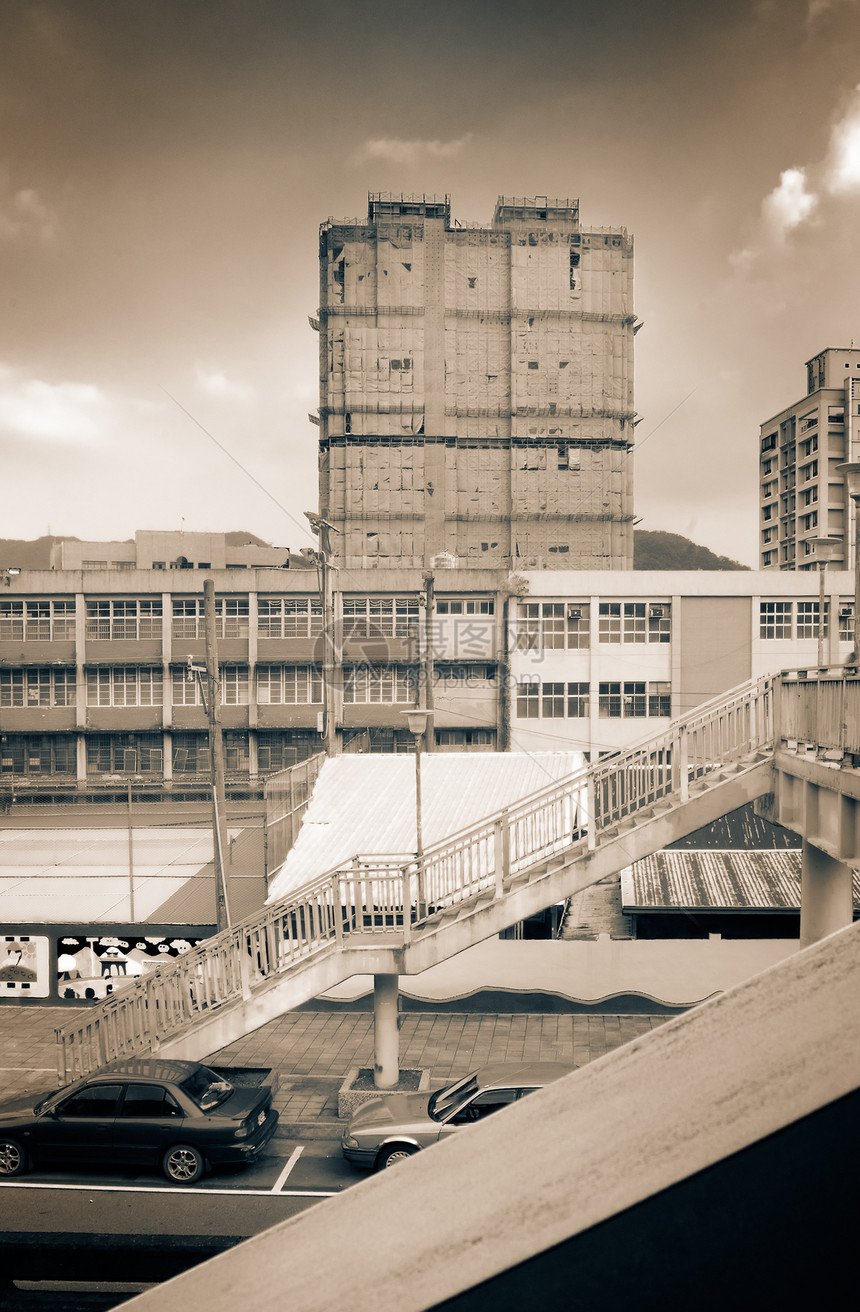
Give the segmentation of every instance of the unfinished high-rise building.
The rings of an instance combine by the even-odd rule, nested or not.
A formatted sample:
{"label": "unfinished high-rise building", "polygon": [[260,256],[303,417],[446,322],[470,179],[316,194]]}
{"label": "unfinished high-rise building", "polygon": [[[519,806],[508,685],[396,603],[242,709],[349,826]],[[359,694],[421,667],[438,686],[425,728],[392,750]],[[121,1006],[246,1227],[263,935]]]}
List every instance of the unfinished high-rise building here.
{"label": "unfinished high-rise building", "polygon": [[337,530],[329,542],[336,561],[353,569],[378,564],[430,567],[438,556],[462,566],[505,568],[631,568],[633,553],[632,443],[633,437],[633,241],[624,229],[582,229],[578,201],[500,197],[490,226],[460,223],[451,219],[450,199],[370,194],[367,220],[328,220],[320,232],[320,343],[320,511]]}

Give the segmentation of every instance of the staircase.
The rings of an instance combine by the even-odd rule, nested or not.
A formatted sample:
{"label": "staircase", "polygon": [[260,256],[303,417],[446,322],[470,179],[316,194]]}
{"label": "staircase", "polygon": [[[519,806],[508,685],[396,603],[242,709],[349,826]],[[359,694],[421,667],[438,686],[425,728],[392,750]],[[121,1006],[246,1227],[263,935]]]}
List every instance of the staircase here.
{"label": "staircase", "polygon": [[88,1019],[59,1033],[59,1074],[64,1083],[119,1057],[149,1052],[199,1059],[355,974],[415,974],[595,883],[772,789],[774,679],[767,675],[700,707],[659,735],[589,766],[427,849],[422,864],[360,854],[288,898],[271,905],[110,996],[86,1014]]}

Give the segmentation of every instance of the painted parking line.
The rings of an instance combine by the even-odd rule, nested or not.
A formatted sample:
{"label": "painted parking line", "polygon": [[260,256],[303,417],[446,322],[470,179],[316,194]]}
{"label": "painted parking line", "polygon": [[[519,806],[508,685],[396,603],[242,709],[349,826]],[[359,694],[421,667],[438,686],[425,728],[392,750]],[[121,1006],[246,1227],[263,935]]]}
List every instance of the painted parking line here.
{"label": "painted parking line", "polygon": [[295,1148],[271,1190],[272,1193],[278,1193],[282,1191],[284,1184],[303,1151],[303,1146],[300,1145]]}
{"label": "painted parking line", "polygon": [[[198,1188],[187,1186],[91,1185],[51,1182],[13,1181],[1,1181],[0,1189],[43,1190],[78,1192],[140,1193],[212,1196],[212,1195],[258,1197],[269,1197],[273,1191],[268,1188],[233,1189],[227,1188]],[[312,1189],[292,1190],[280,1189],[279,1197],[307,1197],[320,1198],[334,1196],[341,1191]]]}

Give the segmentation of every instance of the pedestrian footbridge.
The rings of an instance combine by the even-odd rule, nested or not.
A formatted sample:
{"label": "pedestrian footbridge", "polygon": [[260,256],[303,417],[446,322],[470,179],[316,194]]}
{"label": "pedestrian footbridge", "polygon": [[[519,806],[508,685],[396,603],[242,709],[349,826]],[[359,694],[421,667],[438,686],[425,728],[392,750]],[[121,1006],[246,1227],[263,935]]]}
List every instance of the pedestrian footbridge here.
{"label": "pedestrian footbridge", "polygon": [[761,677],[699,708],[653,738],[592,764],[426,849],[420,861],[361,853],[321,877],[106,998],[60,1036],[60,1077],[68,1080],[119,1057],[151,1051],[198,1060],[355,974],[376,976],[376,1071],[379,1088],[397,1081],[396,989],[398,976],[416,974],[638,860],[754,799],[777,821],[804,835],[801,939],[811,942],[851,921],[851,865],[860,863],[860,774],[853,769],[854,755],[860,760],[860,684],[855,671],[840,670]]}

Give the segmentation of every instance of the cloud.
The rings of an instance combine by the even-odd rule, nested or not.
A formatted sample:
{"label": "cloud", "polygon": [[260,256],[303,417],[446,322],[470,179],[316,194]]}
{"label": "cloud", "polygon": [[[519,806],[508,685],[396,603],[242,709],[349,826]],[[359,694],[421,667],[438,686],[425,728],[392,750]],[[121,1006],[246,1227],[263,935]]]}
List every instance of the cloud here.
{"label": "cloud", "polygon": [[860,192],[860,85],[854,91],[852,100],[845,113],[832,129],[826,165],[825,184],[830,194],[838,196]]}
{"label": "cloud", "polygon": [[197,386],[210,395],[219,399],[239,402],[247,404],[254,399],[254,389],[249,385],[229,379],[222,371],[198,366],[196,372]]}
{"label": "cloud", "polygon": [[840,6],[840,3],[846,2],[853,7],[857,0],[808,0],[806,20],[807,26],[811,28],[816,23],[818,19],[831,12]]}
{"label": "cloud", "polygon": [[98,442],[106,435],[106,427],[110,406],[106,396],[96,385],[71,382],[52,384],[36,378],[23,378],[8,366],[0,365],[0,428],[12,433],[41,441],[88,445]]}
{"label": "cloud", "polygon": [[793,167],[781,172],[779,185],[762,202],[762,218],[773,237],[780,244],[784,243],[788,233],[805,221],[815,209],[818,203],[817,195],[807,190],[807,176],[804,168]]}
{"label": "cloud", "polygon": [[377,138],[365,140],[352,157],[353,164],[363,164],[373,161],[384,161],[400,165],[415,165],[427,158],[449,159],[459,154],[471,139],[471,132],[461,137],[445,142],[438,140],[391,138]]}
{"label": "cloud", "polygon": [[33,239],[47,245],[52,244],[56,239],[59,227],[57,217],[44,202],[36,190],[27,188],[11,193],[9,189],[0,185],[0,241],[15,241]]}

